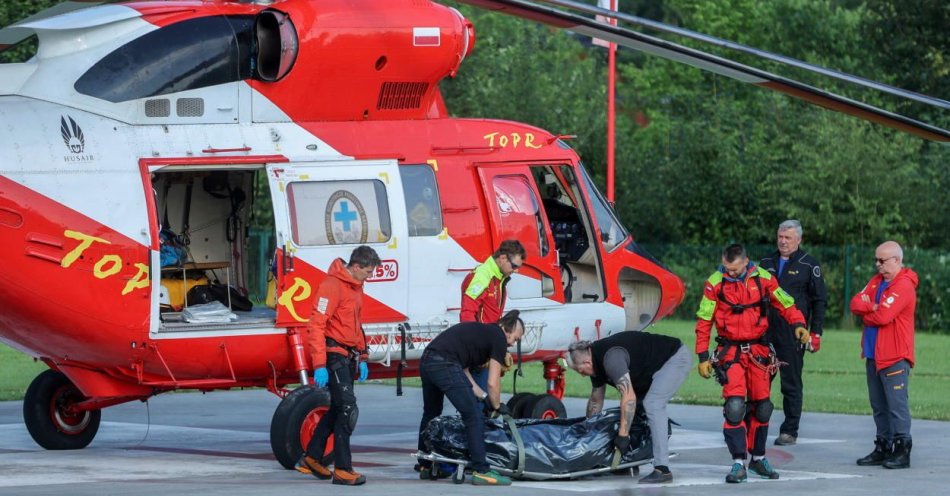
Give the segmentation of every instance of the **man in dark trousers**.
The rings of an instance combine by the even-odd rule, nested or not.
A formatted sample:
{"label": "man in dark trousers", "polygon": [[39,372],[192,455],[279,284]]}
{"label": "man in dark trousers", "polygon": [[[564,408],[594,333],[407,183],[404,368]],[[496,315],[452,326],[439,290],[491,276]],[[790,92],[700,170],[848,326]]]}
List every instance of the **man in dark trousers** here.
{"label": "man in dark trousers", "polygon": [[[487,461],[484,434],[484,418],[479,401],[484,402],[484,408],[503,414],[507,414],[507,407],[501,400],[501,373],[507,349],[521,338],[524,332],[524,325],[515,309],[501,317],[497,323],[466,322],[455,325],[440,333],[426,348],[421,359],[420,376],[422,383],[424,406],[419,430],[418,447],[420,451],[427,451],[422,434],[432,419],[442,414],[445,396],[461,415],[467,434],[467,444],[473,485],[510,485],[511,481],[490,468]],[[476,385],[469,371],[469,367],[480,366],[488,361],[488,375],[487,394]],[[431,464],[428,460],[419,460],[421,479],[429,479]],[[476,396],[477,392],[482,392],[481,397]]]}
{"label": "man in dark trousers", "polygon": [[795,337],[794,330],[773,308],[769,312],[767,338],[772,343],[778,359],[788,364],[779,368],[783,398],[784,419],[774,445],[784,446],[796,444],[801,416],[803,399],[803,384],[802,380],[803,358],[805,350],[815,354],[820,348],[827,293],[819,262],[800,248],[802,237],[802,228],[799,220],[786,220],[779,225],[777,233],[777,251],[762,259],[760,267],[770,272],[778,281],[780,287],[794,299],[795,305],[804,315],[810,331],[810,341],[803,346]]}
{"label": "man in dark trousers", "polygon": [[621,417],[618,432],[614,443],[621,453],[626,452],[630,445],[629,433],[636,411],[637,399],[641,397],[649,423],[652,441],[654,472],[640,479],[638,483],[672,483],[673,477],[669,468],[668,429],[667,404],[688,376],[692,361],[689,351],[679,339],[667,336],[634,331],[625,331],[593,342],[581,341],[571,344],[568,350],[569,366],[580,374],[591,378],[592,389],[585,414],[590,417],[600,412],[604,403],[606,383],[614,386],[620,394]]}
{"label": "man in dark trousers", "polygon": [[[381,262],[377,253],[369,246],[360,246],[352,251],[348,264],[341,259],[334,260],[316,293],[314,310],[308,325],[309,335],[308,341],[314,373],[314,383],[321,388],[329,386],[331,401],[330,408],[320,420],[303,455],[297,464],[297,470],[325,480],[332,479],[333,484],[360,485],[366,482],[366,477],[353,470],[349,440],[357,422],[358,412],[353,380],[358,376],[360,383],[368,378],[366,343],[361,323],[361,311],[364,282]],[[334,434],[334,471],[320,463],[330,434]]]}
{"label": "man in dark trousers", "polygon": [[876,431],[875,448],[870,454],[857,460],[857,464],[863,466],[882,466],[889,469],[909,469],[912,443],[909,401],[909,382],[911,370],[915,364],[914,334],[915,327],[916,290],[920,277],[912,270],[903,266],[903,250],[896,241],[886,241],[875,250],[875,262],[878,272],[851,301],[850,308],[853,314],[861,317],[864,328],[862,335],[862,356],[866,361],[866,378]]}

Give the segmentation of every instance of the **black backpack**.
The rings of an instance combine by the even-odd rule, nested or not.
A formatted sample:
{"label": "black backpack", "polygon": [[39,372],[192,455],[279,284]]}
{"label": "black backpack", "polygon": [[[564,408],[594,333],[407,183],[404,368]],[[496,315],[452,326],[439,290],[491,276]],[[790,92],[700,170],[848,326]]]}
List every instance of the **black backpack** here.
{"label": "black backpack", "polygon": [[230,309],[238,311],[250,311],[253,307],[252,302],[246,297],[232,287],[221,284],[207,284],[192,287],[187,294],[186,299],[188,306],[209,303],[216,301],[220,302],[226,306],[229,304],[228,295],[230,291]]}

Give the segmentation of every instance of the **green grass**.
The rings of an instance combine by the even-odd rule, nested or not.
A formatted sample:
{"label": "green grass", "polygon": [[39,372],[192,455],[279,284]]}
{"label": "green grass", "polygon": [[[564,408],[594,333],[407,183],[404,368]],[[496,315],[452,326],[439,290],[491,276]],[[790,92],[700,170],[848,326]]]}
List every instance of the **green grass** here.
{"label": "green grass", "polygon": [[21,400],[30,382],[41,372],[48,368],[43,362],[35,361],[27,355],[11,348],[4,344],[0,344],[0,401],[13,400]]}
{"label": "green grass", "polygon": [[[821,352],[806,355],[804,370],[804,411],[870,415],[863,362],[860,358],[860,332],[829,329],[824,333]],[[950,335],[917,333],[916,338],[917,363],[911,377],[910,400],[913,417],[921,419],[950,420],[950,376]],[[29,383],[46,365],[0,343],[0,400],[21,400]],[[688,404],[721,405],[720,388],[714,380],[703,380],[693,371],[681,388],[674,402]],[[672,320],[663,320],[650,331],[680,337],[692,350],[694,343],[693,322]],[[541,392],[545,387],[540,363],[532,363],[524,365],[524,377],[518,378],[518,391]],[[590,390],[590,381],[568,370],[566,395],[574,397],[588,397]],[[777,380],[773,383],[772,401],[779,407],[782,399]],[[506,393],[512,393],[512,371],[503,378],[503,388]],[[417,377],[403,380],[406,386],[420,386]],[[616,391],[608,387],[608,398],[617,399]]]}
{"label": "green grass", "polygon": [[[856,414],[871,414],[867,393],[864,362],[860,357],[860,332],[829,329],[823,335],[822,349],[816,354],[806,353],[803,377],[805,387],[803,409],[807,411]],[[916,363],[911,376],[910,399],[913,418],[950,421],[950,395],[945,394],[950,388],[950,361],[943,358],[950,356],[950,336],[943,334],[917,333],[916,338]],[[704,380],[694,370],[681,388],[674,402],[687,404],[722,405],[721,388],[713,379]],[[694,322],[665,319],[652,328],[651,332],[670,335],[682,339],[692,351],[695,343]],[[518,378],[518,391],[541,392],[545,387],[540,363],[533,363],[524,365],[524,377]],[[590,381],[568,370],[566,396],[587,397],[590,392]],[[772,400],[778,409],[783,404],[777,377],[773,383]],[[503,392],[512,393],[512,372],[503,377]],[[419,386],[418,379],[405,379],[404,385]],[[618,400],[617,392],[608,387],[608,398]]]}

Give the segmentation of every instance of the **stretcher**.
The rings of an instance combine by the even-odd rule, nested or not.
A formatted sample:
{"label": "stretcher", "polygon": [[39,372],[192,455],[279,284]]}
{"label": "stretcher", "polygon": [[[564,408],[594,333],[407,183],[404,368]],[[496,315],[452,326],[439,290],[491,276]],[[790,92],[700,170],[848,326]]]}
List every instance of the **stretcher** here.
{"label": "stretcher", "polygon": [[[631,446],[628,452],[621,454],[612,444],[620,417],[618,409],[611,409],[589,419],[584,418],[543,420],[529,419],[516,420],[506,416],[500,419],[486,420],[486,457],[493,470],[517,480],[537,480],[575,479],[583,477],[628,471],[631,476],[638,476],[640,466],[652,463],[652,442],[645,418],[637,418],[631,428]],[[430,478],[435,479],[451,477],[456,484],[465,481],[465,469],[468,464],[464,426],[459,417],[438,417],[431,422],[424,433],[424,440],[430,451],[419,451],[412,455],[418,459],[432,462]]]}

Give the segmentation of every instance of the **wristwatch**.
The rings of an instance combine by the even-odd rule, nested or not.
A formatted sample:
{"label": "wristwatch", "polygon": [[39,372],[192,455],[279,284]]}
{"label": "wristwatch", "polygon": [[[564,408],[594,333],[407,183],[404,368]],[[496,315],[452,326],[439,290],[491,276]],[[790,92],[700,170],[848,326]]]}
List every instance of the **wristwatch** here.
{"label": "wristwatch", "polygon": [[488,393],[487,392],[483,392],[483,394],[480,399],[481,401],[485,401],[488,397]]}

